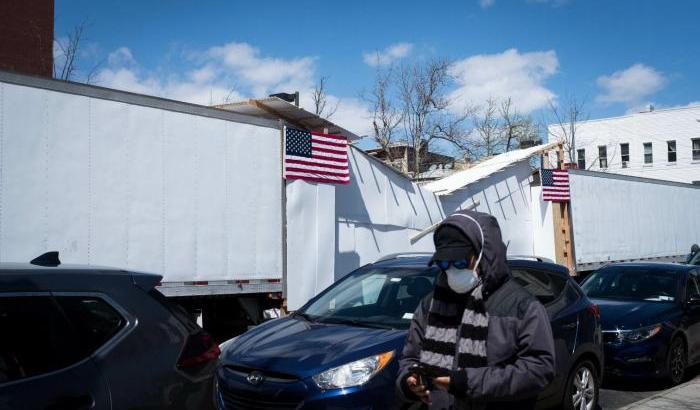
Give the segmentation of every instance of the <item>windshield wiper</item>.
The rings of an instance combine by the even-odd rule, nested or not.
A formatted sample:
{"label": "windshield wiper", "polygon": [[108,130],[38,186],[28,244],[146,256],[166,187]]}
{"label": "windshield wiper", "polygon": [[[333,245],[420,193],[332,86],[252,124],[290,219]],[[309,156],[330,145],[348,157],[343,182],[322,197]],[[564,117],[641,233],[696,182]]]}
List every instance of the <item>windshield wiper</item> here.
{"label": "windshield wiper", "polygon": [[318,321],[322,323],[341,324],[352,325],[354,326],[372,328],[393,330],[394,328],[390,326],[376,323],[370,323],[356,320],[352,319],[334,318],[329,317],[327,318],[322,318]]}
{"label": "windshield wiper", "polygon": [[303,319],[309,322],[314,322],[314,319],[309,315],[305,313],[299,312],[295,312],[293,315],[293,316],[302,318]]}

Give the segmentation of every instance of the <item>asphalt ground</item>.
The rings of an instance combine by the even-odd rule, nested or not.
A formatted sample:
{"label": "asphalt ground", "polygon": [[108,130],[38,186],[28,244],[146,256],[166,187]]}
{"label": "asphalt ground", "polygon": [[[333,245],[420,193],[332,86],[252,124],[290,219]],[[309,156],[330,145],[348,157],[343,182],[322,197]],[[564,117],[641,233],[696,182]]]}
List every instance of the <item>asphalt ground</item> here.
{"label": "asphalt ground", "polygon": [[[600,391],[599,410],[612,410],[619,409],[638,401],[652,396],[669,388],[669,384],[659,380],[651,379],[626,379],[606,378]],[[700,375],[700,366],[695,366],[686,371],[685,381]]]}

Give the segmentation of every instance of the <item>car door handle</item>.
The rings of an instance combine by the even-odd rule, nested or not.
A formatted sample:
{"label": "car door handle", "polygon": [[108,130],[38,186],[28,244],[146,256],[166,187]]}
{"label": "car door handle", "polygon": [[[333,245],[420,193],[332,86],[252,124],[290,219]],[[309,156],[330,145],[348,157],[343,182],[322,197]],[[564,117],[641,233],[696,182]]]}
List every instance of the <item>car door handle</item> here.
{"label": "car door handle", "polygon": [[568,330],[576,328],[577,324],[577,322],[570,322],[572,323],[565,324],[560,327]]}
{"label": "car door handle", "polygon": [[94,400],[91,394],[84,394],[86,395],[70,396],[61,396],[57,398],[50,404],[44,410],[86,410],[90,409],[94,407]]}

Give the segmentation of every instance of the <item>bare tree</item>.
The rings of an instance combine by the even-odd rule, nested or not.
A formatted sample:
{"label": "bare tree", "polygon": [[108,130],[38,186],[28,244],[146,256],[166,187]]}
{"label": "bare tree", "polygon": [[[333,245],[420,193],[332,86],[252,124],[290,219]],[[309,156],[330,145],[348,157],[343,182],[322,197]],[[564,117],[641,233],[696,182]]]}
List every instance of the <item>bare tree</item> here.
{"label": "bare tree", "polygon": [[75,73],[79,55],[79,52],[87,24],[85,20],[83,22],[74,27],[72,31],[68,35],[67,39],[63,40],[56,40],[55,42],[58,48],[61,63],[59,68],[58,64],[54,63],[54,77],[58,79],[68,81],[72,79]]}
{"label": "bare tree", "polygon": [[473,110],[469,108],[465,109],[463,113],[456,115],[449,111],[450,102],[446,95],[446,88],[451,79],[448,73],[449,61],[442,59],[437,59],[424,62],[417,62],[402,67],[398,74],[399,97],[403,128],[408,144],[412,147],[414,155],[413,159],[409,164],[409,171],[416,175],[421,172],[421,167],[424,161],[422,154],[423,150],[427,151],[430,142],[436,139],[448,141],[461,150],[469,147],[465,142],[469,133],[465,130],[463,124],[472,115]]}
{"label": "bare tree", "polygon": [[327,90],[327,83],[328,77],[322,76],[315,85],[313,90],[312,97],[315,115],[328,119],[332,117],[338,109],[339,101],[332,105],[328,99]]}
{"label": "bare tree", "polygon": [[549,108],[553,122],[548,128],[549,135],[558,141],[562,141],[565,154],[572,163],[576,163],[576,138],[579,125],[581,121],[585,121],[589,118],[585,112],[585,105],[584,101],[576,98],[573,94],[567,98],[563,107],[559,107],[553,100],[549,100]]}
{"label": "bare tree", "polygon": [[[53,72],[54,78],[66,81],[75,80],[79,70],[78,68],[79,64],[81,48],[85,40],[85,35],[90,24],[85,20],[74,27],[68,35],[66,39],[56,39],[54,43],[56,47],[55,50],[56,54],[54,57]],[[103,58],[91,67],[84,76],[85,83],[89,84],[93,83],[100,67],[104,64],[107,58]]]}
{"label": "bare tree", "polygon": [[502,137],[505,142],[505,151],[508,152],[521,142],[525,140],[535,140],[538,134],[538,128],[531,118],[522,116],[513,105],[510,97],[501,102],[499,109],[499,113],[502,130]]}
{"label": "bare tree", "polygon": [[391,163],[394,159],[390,147],[394,142],[396,135],[396,131],[402,120],[402,114],[396,106],[392,94],[392,80],[394,72],[393,69],[383,71],[377,69],[374,82],[373,87],[369,93],[363,95],[363,99],[369,104],[372,114],[372,120],[373,138],[386,155],[387,161]]}
{"label": "bare tree", "polygon": [[491,156],[500,152],[504,142],[502,133],[503,129],[499,121],[498,115],[499,108],[495,99],[490,98],[486,101],[486,105],[481,108],[480,112],[475,114],[473,119],[474,127],[474,138],[472,138],[474,150],[476,151],[476,156]]}

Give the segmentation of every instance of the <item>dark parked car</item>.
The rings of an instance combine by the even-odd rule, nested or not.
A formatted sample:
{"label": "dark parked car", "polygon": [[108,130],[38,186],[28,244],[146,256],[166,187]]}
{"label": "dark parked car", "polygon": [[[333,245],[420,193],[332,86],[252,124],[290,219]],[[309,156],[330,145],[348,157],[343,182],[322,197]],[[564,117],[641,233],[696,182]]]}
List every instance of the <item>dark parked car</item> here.
{"label": "dark parked car", "polygon": [[[314,298],[292,316],[265,323],[222,345],[222,354],[217,372],[217,400],[220,409],[350,409],[391,408],[394,404],[394,385],[398,369],[398,361],[413,314],[420,301],[431,292],[439,269],[426,267],[430,256],[407,256],[392,257],[363,267],[349,274]],[[551,318],[555,339],[558,376],[541,396],[541,405],[568,403],[569,408],[595,408],[602,365],[602,343],[597,309],[570,278],[566,267],[530,258],[509,260],[514,279],[540,299],[546,306]]]}
{"label": "dark parked car", "polygon": [[664,263],[615,263],[597,270],[583,282],[582,287],[590,299],[600,307],[604,338],[605,370],[609,375],[629,377],[668,377],[672,383],[677,384],[683,380],[685,370],[688,365],[700,362],[700,289],[699,284],[700,270],[698,266]]}
{"label": "dark parked car", "polygon": [[185,311],[168,300],[154,288],[161,281],[161,276],[99,267],[59,265],[55,253],[35,260],[40,266],[29,264],[0,264],[0,409],[204,409],[213,407],[212,379],[220,349]]}

